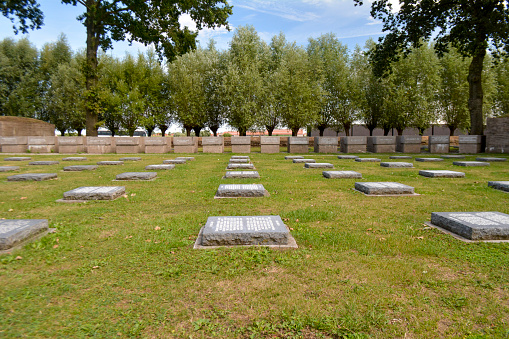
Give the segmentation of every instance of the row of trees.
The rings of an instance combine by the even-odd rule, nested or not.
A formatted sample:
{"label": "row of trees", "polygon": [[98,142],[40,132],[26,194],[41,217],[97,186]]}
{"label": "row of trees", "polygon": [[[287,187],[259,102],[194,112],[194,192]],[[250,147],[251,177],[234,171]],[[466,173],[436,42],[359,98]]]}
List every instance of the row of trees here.
{"label": "row of trees", "polygon": [[[310,40],[306,48],[287,41],[283,33],[274,36],[268,45],[261,39],[253,27],[247,26],[236,29],[228,50],[218,52],[213,43],[178,57],[166,65],[161,64],[154,51],[119,59],[103,54],[99,56],[98,79],[92,108],[87,103],[85,52],[73,53],[64,36],[38,51],[25,38],[18,41],[7,39],[0,42],[0,115],[18,115],[37,118],[54,123],[59,131],[77,130],[79,134],[85,126],[87,108],[98,113],[100,122],[115,135],[121,129],[132,135],[137,127],[144,127],[150,135],[157,126],[164,132],[174,122],[181,124],[190,133],[193,129],[197,136],[206,127],[215,135],[220,126],[227,123],[244,135],[249,130],[268,130],[269,135],[279,126],[289,127],[295,136],[300,128],[314,126],[322,133],[327,127],[348,133],[353,122],[364,122],[370,131],[379,126],[387,132],[394,127],[400,134],[406,127],[416,127],[422,132],[433,123],[445,121],[451,130],[469,128],[468,91],[467,77],[469,60],[452,48],[439,59],[430,44],[424,43],[419,47],[411,49],[407,57],[394,62],[390,76],[376,77],[368,55],[377,45],[370,40],[363,49],[357,47],[351,52],[331,33]],[[485,60],[483,79],[485,112],[491,115],[509,114],[509,62],[494,64],[489,56]]]}

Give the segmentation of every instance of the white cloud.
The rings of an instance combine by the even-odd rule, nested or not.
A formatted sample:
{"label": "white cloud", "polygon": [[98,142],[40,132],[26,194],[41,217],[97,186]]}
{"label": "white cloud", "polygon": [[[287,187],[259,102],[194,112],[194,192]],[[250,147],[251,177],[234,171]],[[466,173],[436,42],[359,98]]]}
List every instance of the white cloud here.
{"label": "white cloud", "polygon": [[299,22],[310,21],[319,18],[319,16],[313,12],[298,10],[295,5],[295,1],[275,0],[240,0],[236,1],[232,1],[234,7],[238,7],[262,13],[276,16],[290,20]]}
{"label": "white cloud", "polygon": [[368,20],[369,22],[365,24],[369,26],[371,25],[375,25],[382,24],[382,21],[374,19],[374,18],[370,16],[369,18],[368,16]]}

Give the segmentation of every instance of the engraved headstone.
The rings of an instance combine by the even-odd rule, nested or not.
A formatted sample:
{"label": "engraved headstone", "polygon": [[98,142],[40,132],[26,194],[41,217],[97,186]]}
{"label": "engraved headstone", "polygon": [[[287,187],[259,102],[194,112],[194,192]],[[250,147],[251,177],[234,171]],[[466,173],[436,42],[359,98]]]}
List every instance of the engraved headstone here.
{"label": "engraved headstone", "polygon": [[338,155],[337,158],[340,159],[354,159],[359,158],[358,156],[350,155]]}
{"label": "engraved headstone", "polygon": [[329,178],[333,179],[338,178],[344,179],[342,178],[362,178],[362,174],[354,171],[323,171],[322,174],[325,178]]}
{"label": "engraved headstone", "polygon": [[177,157],[174,159],[179,160],[185,160],[186,162],[189,161],[193,161],[196,159],[193,157]]}
{"label": "engraved headstone", "polygon": [[461,178],[465,177],[465,173],[461,172],[445,170],[420,170],[418,174],[425,177],[436,178]]}
{"label": "engraved headstone", "polygon": [[250,159],[249,156],[231,156],[230,160],[231,159],[248,159],[248,160]]}
{"label": "engraved headstone", "polygon": [[53,179],[57,178],[57,174],[55,173],[26,173],[24,174],[20,174],[7,177],[8,182],[9,181],[41,181]]}
{"label": "engraved headstone", "polygon": [[263,185],[259,184],[221,184],[218,189],[216,193],[216,198],[227,198],[250,197],[261,197],[268,196],[268,192],[265,189]]}
{"label": "engraved headstone", "polygon": [[395,182],[355,182],[355,189],[368,195],[414,195],[414,188],[410,186]]}
{"label": "engraved headstone", "polygon": [[489,162],[502,162],[507,161],[507,158],[493,157],[478,157],[477,156],[476,161]]}
{"label": "engraved headstone", "polygon": [[416,161],[423,162],[437,162],[444,161],[444,159],[442,158],[415,158]]}
{"label": "engraved headstone", "polygon": [[124,157],[119,159],[121,161],[140,161],[141,159],[141,157]]}
{"label": "engraved headstone", "polygon": [[48,221],[44,219],[2,219],[0,222],[0,251],[5,251],[23,243],[44,232],[48,231]]}
{"label": "engraved headstone", "polygon": [[127,172],[116,175],[116,180],[122,180],[133,181],[138,180],[143,181],[152,180],[156,178],[157,177],[157,173],[153,172]]}
{"label": "engraved headstone", "polygon": [[493,187],[494,189],[501,190],[507,192],[509,192],[509,181],[489,181],[488,183],[488,187]]}
{"label": "engraved headstone", "polygon": [[490,163],[486,162],[474,161],[455,161],[454,160],[453,165],[459,166],[470,167],[489,166],[490,166]]}
{"label": "engraved headstone", "polygon": [[186,160],[184,159],[167,159],[169,160],[165,160],[164,159],[163,164],[186,164]]}
{"label": "engraved headstone", "polygon": [[356,158],[355,161],[358,162],[381,162],[381,159],[375,158]]}
{"label": "engraved headstone", "polygon": [[390,156],[389,159],[399,160],[406,159],[412,159],[412,156]]}
{"label": "engraved headstone", "polygon": [[79,171],[94,170],[98,168],[98,166],[96,165],[74,165],[72,166],[67,166],[62,169],[65,171]]}
{"label": "engraved headstone", "polygon": [[463,155],[442,155],[441,158],[448,159],[465,159],[465,156]]}
{"label": "engraved headstone", "polygon": [[381,162],[380,165],[381,167],[396,168],[413,168],[413,164],[412,163],[404,162]]}
{"label": "engraved headstone", "polygon": [[125,163],[122,161],[99,161],[98,163],[97,161],[97,165],[108,165],[106,166],[115,165],[122,165]]}
{"label": "engraved headstone", "polygon": [[305,159],[304,158],[303,156],[285,156],[285,160],[301,159]]}
{"label": "engraved headstone", "polygon": [[175,165],[173,164],[157,164],[153,165],[149,165],[144,168],[147,170],[170,170],[175,168]]}
{"label": "engraved headstone", "polygon": [[79,201],[84,200],[113,200],[125,194],[125,186],[101,186],[99,187],[81,187],[68,191],[63,194],[63,200],[77,200]]}
{"label": "engraved headstone", "polygon": [[27,161],[31,160],[31,157],[8,157],[3,159],[5,160],[3,161]]}
{"label": "engraved headstone", "polygon": [[243,169],[255,169],[254,165],[252,164],[235,164],[229,163],[226,169],[228,170]]}
{"label": "engraved headstone", "polygon": [[249,163],[249,159],[241,159],[231,158],[229,161],[229,163]]}
{"label": "engraved headstone", "polygon": [[235,178],[249,178],[253,179],[260,178],[260,176],[258,172],[256,171],[231,171],[226,173],[224,177],[224,178],[228,179]]}
{"label": "engraved headstone", "polygon": [[59,161],[34,161],[32,162],[31,162],[27,165],[54,165],[59,164]]}
{"label": "engraved headstone", "polygon": [[13,171],[19,170],[21,168],[18,166],[0,166],[0,172],[4,172]]}
{"label": "engraved headstone", "polygon": [[88,159],[85,157],[65,157],[67,158],[63,158],[62,161],[85,161]]}
{"label": "engraved headstone", "polygon": [[498,212],[433,212],[431,215],[431,224],[439,227],[470,240],[509,240],[509,215]]}
{"label": "engraved headstone", "polygon": [[316,160],[314,159],[292,159],[293,163],[316,163]]}
{"label": "engraved headstone", "polygon": [[305,163],[304,167],[307,168],[334,168],[333,164],[329,163]]}

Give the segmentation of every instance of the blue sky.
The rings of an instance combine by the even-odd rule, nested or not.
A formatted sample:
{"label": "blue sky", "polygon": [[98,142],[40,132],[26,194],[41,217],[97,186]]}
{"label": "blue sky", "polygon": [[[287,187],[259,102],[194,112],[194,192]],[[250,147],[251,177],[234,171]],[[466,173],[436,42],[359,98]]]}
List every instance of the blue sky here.
{"label": "blue sky", "polygon": [[[345,44],[352,50],[356,44],[363,46],[366,40],[370,37],[377,40],[381,33],[382,25],[371,18],[369,13],[370,1],[365,1],[365,6],[355,8],[353,0],[231,0],[228,2],[234,6],[229,22],[233,29],[238,26],[253,25],[263,40],[270,42],[271,37],[283,31],[289,41],[295,41],[299,44],[305,46],[309,37],[315,38],[325,33],[333,32]],[[59,0],[39,0],[45,16],[45,23],[42,29],[31,32],[25,36],[39,48],[45,43],[55,41],[60,33],[65,33],[71,46],[75,50],[85,48],[85,27],[75,18],[83,12],[83,6],[74,6],[61,4]],[[218,48],[226,49],[234,31],[229,32],[223,28],[213,30],[203,30],[198,37],[204,47],[210,38],[215,38]],[[131,47],[125,42],[117,42],[109,53],[120,57],[124,56],[126,52],[136,54],[138,50],[145,51],[145,46],[135,43]],[[0,39],[8,37],[18,38],[24,35],[15,36],[10,21],[2,16],[0,20]],[[183,16],[180,21],[184,25],[193,28],[193,23],[190,18]]]}

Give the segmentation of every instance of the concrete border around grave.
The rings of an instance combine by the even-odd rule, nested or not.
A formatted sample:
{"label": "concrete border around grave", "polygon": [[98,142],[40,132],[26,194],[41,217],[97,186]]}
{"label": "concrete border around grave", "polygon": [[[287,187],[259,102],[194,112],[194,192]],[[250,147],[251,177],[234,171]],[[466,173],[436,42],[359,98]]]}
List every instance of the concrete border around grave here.
{"label": "concrete border around grave", "polygon": [[20,249],[29,243],[36,241],[48,234],[54,233],[58,230],[55,228],[49,228],[41,232],[37,233],[30,237],[23,240],[12,247],[8,249],[4,250],[0,250],[0,255],[4,254],[8,254],[12,252]]}
{"label": "concrete border around grave", "polygon": [[409,194],[382,194],[384,195],[376,194],[367,194],[354,188],[351,189],[355,191],[361,193],[366,196],[375,197],[406,197],[415,196],[419,196],[422,195],[417,193]]}
{"label": "concrete border around grave", "polygon": [[[201,245],[202,241],[202,237],[205,226],[203,226],[200,230],[193,247],[193,249],[207,249],[230,248],[236,248],[241,247],[245,248],[252,247],[265,247],[273,249],[298,249],[298,246],[294,237],[288,231],[288,244],[284,245],[234,245],[212,246],[205,246]],[[285,225],[287,228],[289,227]]]}
{"label": "concrete border around grave", "polygon": [[430,221],[423,223],[428,226],[439,230],[440,231],[445,234],[450,235],[459,240],[468,243],[480,243],[484,242],[489,243],[509,243],[509,240],[471,240],[463,237],[457,234],[431,223]]}

